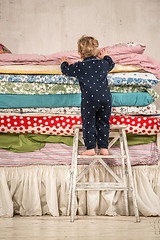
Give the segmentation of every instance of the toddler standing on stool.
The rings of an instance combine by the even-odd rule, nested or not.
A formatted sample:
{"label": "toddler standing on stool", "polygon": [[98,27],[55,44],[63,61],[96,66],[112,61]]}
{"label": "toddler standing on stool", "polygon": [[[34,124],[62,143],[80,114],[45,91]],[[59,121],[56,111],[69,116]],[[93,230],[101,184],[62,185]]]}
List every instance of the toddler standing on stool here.
{"label": "toddler standing on stool", "polygon": [[111,113],[111,95],[110,90],[108,86],[107,76],[108,72],[112,70],[115,65],[111,58],[105,50],[99,51],[98,49],[99,43],[95,38],[88,36],[82,36],[78,41],[78,51],[82,60],[82,62],[79,61],[74,64],[70,64],[66,61],[62,62],[61,66],[61,70],[63,74],[70,76],[76,77],[79,81],[81,92],[81,111],[82,127],[84,142],[87,150],[82,153],[82,155],[95,155],[96,141],[97,140],[98,147],[101,155],[108,155],[108,146],[110,126],[109,122]]}

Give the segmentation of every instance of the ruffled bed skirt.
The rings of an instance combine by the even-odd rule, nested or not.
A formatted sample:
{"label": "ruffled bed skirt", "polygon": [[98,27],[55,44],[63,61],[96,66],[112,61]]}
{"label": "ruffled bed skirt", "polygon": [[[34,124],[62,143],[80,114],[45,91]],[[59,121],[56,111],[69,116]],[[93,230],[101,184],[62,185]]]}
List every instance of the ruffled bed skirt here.
{"label": "ruffled bed skirt", "polygon": [[[13,217],[16,213],[24,216],[43,215],[48,214],[54,216],[66,215],[68,192],[68,187],[70,168],[69,166],[57,166],[35,165],[37,166],[13,167],[0,167],[0,217]],[[132,167],[133,175],[137,197],[138,207],[141,215],[146,216],[160,216],[160,166],[156,165],[157,166],[137,166]],[[123,193],[114,191],[90,191],[86,192],[80,190],[77,194],[77,210],[76,214],[81,215],[125,215],[123,199]],[[101,181],[108,181],[112,177],[104,170],[103,166],[97,165],[91,169],[82,181],[98,182]],[[134,215],[132,200],[132,195],[129,191],[129,207],[130,215]],[[121,175],[121,167],[114,165],[113,170],[119,175]],[[80,171],[85,167],[82,165],[78,165],[78,171]]]}

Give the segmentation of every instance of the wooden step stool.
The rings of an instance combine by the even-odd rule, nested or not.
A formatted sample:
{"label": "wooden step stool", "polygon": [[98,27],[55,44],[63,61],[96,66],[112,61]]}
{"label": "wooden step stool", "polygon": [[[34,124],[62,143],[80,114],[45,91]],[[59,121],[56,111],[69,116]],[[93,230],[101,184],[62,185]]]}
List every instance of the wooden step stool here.
{"label": "wooden step stool", "polygon": [[[135,217],[136,217],[136,222],[140,222],[139,214],[136,197],[135,193],[133,180],[130,160],[129,157],[128,147],[126,135],[125,130],[127,126],[110,125],[110,132],[109,137],[113,139],[111,141],[108,148],[110,148],[119,138],[120,142],[120,155],[106,155],[108,156],[100,155],[88,156],[82,155],[78,155],[78,143],[79,139],[84,145],[82,133],[82,125],[74,125],[74,134],[73,147],[70,178],[68,202],[67,213],[68,217],[71,211],[70,221],[73,222],[75,213],[75,192],[82,190],[99,190],[97,191],[104,190],[111,191],[115,190],[120,191],[124,191],[124,199],[125,205],[126,215],[129,215],[128,204],[128,200],[127,191],[130,190],[132,191],[133,204]],[[94,183],[86,182],[80,183],[79,181],[88,171],[96,162],[101,163],[104,167],[114,178],[117,182],[102,182]],[[121,161],[122,171],[122,179],[119,178],[113,171],[104,161],[103,159],[113,159],[116,158],[120,158],[122,162]],[[93,160],[77,177],[77,159],[93,159]],[[127,166],[128,175],[131,185],[130,189],[127,185],[126,174],[126,168]]]}

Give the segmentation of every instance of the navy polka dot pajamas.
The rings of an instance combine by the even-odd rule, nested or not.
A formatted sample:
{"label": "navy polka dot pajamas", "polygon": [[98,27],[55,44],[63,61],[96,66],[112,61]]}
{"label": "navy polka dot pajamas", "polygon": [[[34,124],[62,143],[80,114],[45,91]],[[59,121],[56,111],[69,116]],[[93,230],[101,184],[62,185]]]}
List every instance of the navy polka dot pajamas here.
{"label": "navy polka dot pajamas", "polygon": [[78,62],[70,65],[66,62],[62,62],[61,67],[62,73],[71,76],[78,78],[81,91],[81,110],[82,126],[84,142],[87,150],[92,149],[96,147],[96,141],[97,139],[98,148],[108,148],[109,133],[110,127],[109,123],[111,112],[111,95],[110,90],[108,86],[107,76],[108,72],[112,70],[114,66],[114,62],[112,60],[109,56],[105,56],[102,60],[95,57],[91,57],[85,58],[82,62]]}

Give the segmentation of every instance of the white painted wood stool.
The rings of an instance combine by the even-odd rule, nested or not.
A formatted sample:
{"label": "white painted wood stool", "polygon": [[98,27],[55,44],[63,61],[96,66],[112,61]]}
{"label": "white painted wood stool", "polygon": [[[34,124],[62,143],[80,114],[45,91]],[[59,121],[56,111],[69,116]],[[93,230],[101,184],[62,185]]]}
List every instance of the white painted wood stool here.
{"label": "white painted wood stool", "polygon": [[[120,141],[120,155],[110,155],[106,156],[102,155],[87,156],[83,155],[78,155],[78,142],[79,140],[84,144],[83,140],[82,131],[81,132],[82,126],[80,125],[74,125],[74,134],[73,147],[70,178],[69,191],[68,202],[67,213],[68,217],[71,213],[70,221],[73,222],[75,213],[75,197],[76,191],[84,190],[88,191],[89,190],[107,190],[114,191],[112,190],[123,191],[124,193],[124,198],[126,215],[129,215],[128,204],[128,200],[127,191],[130,190],[132,191],[132,197],[133,201],[134,213],[136,218],[136,222],[140,222],[139,214],[136,197],[133,180],[130,160],[129,158],[129,154],[127,140],[125,130],[126,126],[110,125],[110,133],[109,137],[113,139],[109,143],[109,148],[111,148],[114,143],[119,139]],[[95,183],[85,182],[82,183],[78,181],[89,171],[89,169],[97,162],[101,163],[108,172],[112,175],[116,182],[93,182]],[[120,158],[122,162],[121,161],[122,173],[122,179],[117,176],[109,166],[105,163],[103,159],[113,159],[116,158]],[[77,176],[77,159],[93,159],[89,165]],[[127,166],[128,176],[131,187],[127,186],[126,173],[126,168]]]}

